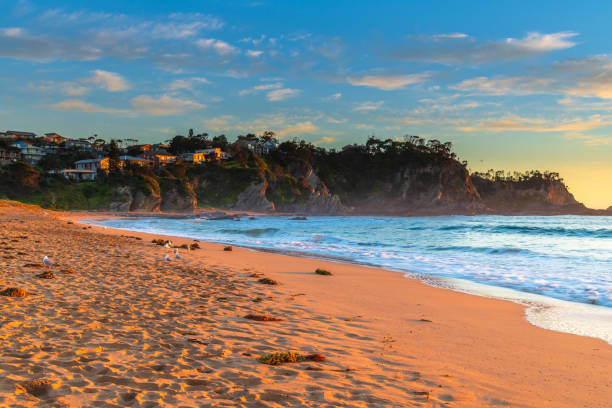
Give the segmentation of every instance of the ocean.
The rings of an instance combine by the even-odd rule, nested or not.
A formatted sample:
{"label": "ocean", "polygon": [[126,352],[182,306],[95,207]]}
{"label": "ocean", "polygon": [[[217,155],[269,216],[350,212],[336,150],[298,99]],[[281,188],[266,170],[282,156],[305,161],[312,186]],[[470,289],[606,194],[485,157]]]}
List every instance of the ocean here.
{"label": "ocean", "polygon": [[253,219],[227,220],[147,218],[137,217],[86,220],[85,223],[129,230],[185,237],[208,241],[382,267],[403,273],[431,284],[482,295],[512,300],[529,305],[527,317],[532,323],[552,329],[601,338],[612,344],[612,217],[591,216],[486,216],[389,217],[355,217],[327,216],[309,217],[305,220],[294,220],[287,216],[258,216]]}

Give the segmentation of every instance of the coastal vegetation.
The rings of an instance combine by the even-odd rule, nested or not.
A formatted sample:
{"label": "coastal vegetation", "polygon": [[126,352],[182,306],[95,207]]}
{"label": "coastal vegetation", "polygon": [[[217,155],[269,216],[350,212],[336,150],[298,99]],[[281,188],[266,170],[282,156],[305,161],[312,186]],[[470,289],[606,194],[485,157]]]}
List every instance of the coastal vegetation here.
{"label": "coastal vegetation", "polygon": [[[586,212],[586,208],[570,195],[559,173],[533,170],[525,173],[497,171],[469,172],[468,162],[458,160],[451,143],[414,136],[383,140],[371,136],[365,143],[345,146],[341,149],[326,149],[301,140],[291,140],[278,143],[273,132],[268,131],[259,137],[253,134],[244,135],[231,142],[223,135],[194,134],[191,130],[188,136],[177,135],[164,146],[164,155],[173,155],[176,159],[156,165],[143,165],[139,162],[121,159],[123,154],[148,156],[143,144],[122,147],[115,141],[98,145],[98,152],[57,149],[57,154],[46,154],[36,166],[19,161],[0,167],[0,197],[40,205],[44,208],[127,211],[192,211],[198,207],[244,210],[320,214],[369,214],[396,215],[464,213],[549,212]],[[94,181],[73,181],[57,173],[62,167],[69,167],[72,160],[107,156],[108,168],[98,170]],[[207,149],[219,152],[213,158],[196,163],[183,159],[187,155]]]}

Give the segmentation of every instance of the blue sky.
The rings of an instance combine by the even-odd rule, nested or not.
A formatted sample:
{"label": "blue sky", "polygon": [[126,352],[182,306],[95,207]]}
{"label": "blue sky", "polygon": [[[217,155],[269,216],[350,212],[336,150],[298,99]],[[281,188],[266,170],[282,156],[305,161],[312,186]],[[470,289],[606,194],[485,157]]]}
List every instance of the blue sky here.
{"label": "blue sky", "polygon": [[272,129],[283,139],[302,138],[329,148],[366,140],[369,135],[393,139],[409,133],[451,142],[473,170],[499,169],[514,170],[538,169],[560,171],[579,200],[598,208],[611,206],[612,59],[610,49],[612,2],[444,1],[416,2],[400,1],[263,1],[117,2],[48,2],[0,1],[0,129],[55,131],[69,137],[133,138],[145,142],[167,139],[188,129],[229,136]]}

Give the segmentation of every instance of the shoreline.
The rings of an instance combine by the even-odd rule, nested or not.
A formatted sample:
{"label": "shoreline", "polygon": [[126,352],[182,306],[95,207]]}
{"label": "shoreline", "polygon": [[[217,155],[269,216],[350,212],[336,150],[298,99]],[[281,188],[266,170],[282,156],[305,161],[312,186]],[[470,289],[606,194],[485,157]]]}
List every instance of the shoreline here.
{"label": "shoreline", "polygon": [[[181,253],[184,259],[164,263],[163,255],[171,252],[149,241],[162,235],[68,224],[67,220],[92,217],[92,213],[59,213],[31,208],[6,210],[0,205],[5,238],[29,235],[28,239],[12,244],[27,254],[13,259],[0,259],[0,266],[11,273],[2,277],[3,286],[18,285],[39,295],[29,298],[0,303],[3,311],[0,319],[26,317],[35,322],[44,321],[50,331],[28,331],[30,326],[0,325],[4,350],[19,351],[27,342],[44,343],[29,360],[5,355],[0,363],[0,405],[24,405],[23,393],[14,393],[16,383],[32,378],[33,367],[42,367],[43,374],[58,376],[51,395],[71,406],[88,406],[95,402],[124,405],[122,393],[134,391],[141,404],[151,401],[160,406],[197,406],[198,399],[213,403],[262,407],[288,404],[296,406],[410,406],[415,405],[469,407],[511,406],[528,407],[607,407],[612,393],[612,348],[600,340],[541,329],[525,321],[523,305],[437,288],[383,269],[234,248],[231,252],[223,251],[222,245],[200,241],[201,250]],[[326,362],[267,366],[255,361],[259,354],[281,349],[323,353]],[[43,253],[76,271],[76,275],[61,275],[56,268],[57,280],[40,280],[23,270],[24,262],[39,261]],[[249,311],[264,313],[285,319],[279,322],[250,323],[241,317]],[[280,282],[278,286],[261,285],[253,275],[270,277]],[[158,372],[146,367],[159,363],[177,368]],[[330,270],[334,276],[318,276],[312,271],[319,267]],[[174,245],[189,244],[194,240],[173,237]],[[52,341],[62,350],[46,350],[44,342]],[[39,244],[28,243],[37,236],[48,237]],[[87,358],[85,362],[71,361],[80,355]],[[185,336],[196,336],[194,342],[185,342]],[[59,359],[70,371],[55,365]],[[12,365],[11,374],[6,376],[7,364]],[[253,304],[255,296],[264,300]]]}
{"label": "shoreline", "polygon": [[[512,302],[524,306],[524,317],[526,321],[537,327],[558,332],[583,336],[602,340],[612,347],[612,308],[608,307],[578,302],[574,302],[506,287],[476,282],[466,279],[436,276],[428,275],[374,264],[336,256],[280,249],[243,245],[229,242],[210,240],[205,240],[184,235],[167,235],[160,233],[165,236],[180,239],[196,239],[213,244],[234,246],[257,252],[274,254],[372,268],[400,274],[405,278],[415,280],[432,287],[488,298]],[[127,218],[122,215],[107,215],[109,216],[91,218],[78,216],[78,219],[86,225],[96,225],[94,221],[117,218]],[[117,230],[157,235],[157,233],[138,231],[127,228],[120,228],[108,227]],[[252,214],[260,216],[265,214]]]}

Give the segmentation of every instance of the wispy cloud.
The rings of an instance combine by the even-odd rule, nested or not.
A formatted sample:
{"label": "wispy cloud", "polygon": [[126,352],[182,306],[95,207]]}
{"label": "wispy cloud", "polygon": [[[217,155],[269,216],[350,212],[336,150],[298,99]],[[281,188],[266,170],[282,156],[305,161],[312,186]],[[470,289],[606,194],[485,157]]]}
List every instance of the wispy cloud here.
{"label": "wispy cloud", "polygon": [[202,109],[207,106],[191,100],[177,98],[164,94],[157,98],[146,95],[141,95],[133,98],[131,101],[134,111],[145,113],[151,115],[158,116],[177,115],[182,114],[188,111]]}
{"label": "wispy cloud", "polygon": [[285,88],[277,89],[267,93],[266,97],[270,101],[282,101],[291,98],[295,97],[301,93],[301,91],[297,89]]}
{"label": "wispy cloud", "polygon": [[246,89],[239,91],[239,95],[243,96],[245,95],[254,94],[259,92],[282,88],[283,84],[284,83],[278,82],[274,82],[276,83],[271,83],[260,85],[253,86],[252,88]]}
{"label": "wispy cloud", "polygon": [[369,75],[358,77],[348,77],[346,81],[353,85],[360,86],[374,87],[383,90],[389,91],[403,88],[407,85],[419,83],[423,82],[429,78],[429,74],[423,74],[399,75]]}
{"label": "wispy cloud", "polygon": [[197,84],[207,84],[211,83],[205,78],[201,77],[195,77],[191,78],[181,79],[176,79],[172,81],[168,87],[168,89],[173,91],[180,90],[193,90]]}
{"label": "wispy cloud", "polygon": [[99,113],[122,114],[127,114],[131,113],[127,110],[112,108],[104,107],[81,100],[75,99],[63,101],[50,105],[50,108],[55,110],[80,111],[90,113]]}
{"label": "wispy cloud", "polygon": [[568,32],[562,32],[547,34],[542,34],[538,32],[533,32],[529,33],[522,39],[507,38],[505,43],[512,47],[522,49],[534,52],[545,52],[564,49],[572,47],[577,44],[575,42],[568,40],[578,35],[574,32],[566,31]]}
{"label": "wispy cloud", "polygon": [[515,77],[497,77],[491,78],[483,76],[465,80],[451,87],[451,89],[478,94],[495,95],[528,95],[540,93],[550,92],[551,86],[555,81],[551,78],[523,77],[519,76]]}
{"label": "wispy cloud", "polygon": [[320,131],[319,127],[315,125],[310,121],[303,122],[299,122],[295,124],[286,127],[278,130],[276,134],[279,138],[283,138],[289,136],[315,133]]}
{"label": "wispy cloud", "polygon": [[238,52],[238,48],[235,47],[222,40],[211,38],[205,38],[195,41],[198,47],[203,50],[212,50],[217,54],[221,56],[227,56]]}
{"label": "wispy cloud", "polygon": [[400,46],[396,46],[388,52],[389,56],[396,59],[429,62],[457,64],[477,64],[494,61],[504,61],[528,57],[539,54],[571,48],[577,44],[572,39],[579,34],[569,31],[551,33],[530,32],[521,38],[514,38],[510,37],[494,41],[483,42],[463,34],[453,35],[416,36],[410,37],[406,43]]}
{"label": "wispy cloud", "polygon": [[207,129],[214,131],[227,131],[232,129],[232,123],[235,122],[235,118],[231,115],[221,115],[223,116],[207,119],[203,119],[203,122]]}
{"label": "wispy cloud", "polygon": [[498,118],[490,118],[478,120],[472,122],[459,125],[456,129],[467,132],[503,132],[507,131],[544,133],[549,132],[567,132],[576,133],[604,127],[612,125],[612,119],[603,117],[599,115],[593,115],[586,119],[556,120],[549,120],[537,118],[530,118],[513,115],[509,115]]}
{"label": "wispy cloud", "polygon": [[110,92],[115,92],[124,91],[130,88],[130,86],[126,79],[117,73],[101,70],[95,70],[92,74],[91,78],[86,79],[85,82],[90,82],[96,85],[101,88],[108,90]]}
{"label": "wispy cloud", "polygon": [[247,56],[250,57],[259,57],[264,54],[264,52],[260,50],[247,50],[246,53]]}
{"label": "wispy cloud", "polygon": [[367,112],[368,111],[375,111],[380,109],[384,103],[384,101],[373,102],[369,101],[368,102],[364,102],[360,104],[353,109],[355,111]]}

